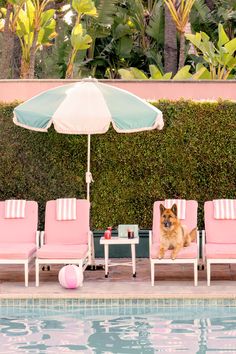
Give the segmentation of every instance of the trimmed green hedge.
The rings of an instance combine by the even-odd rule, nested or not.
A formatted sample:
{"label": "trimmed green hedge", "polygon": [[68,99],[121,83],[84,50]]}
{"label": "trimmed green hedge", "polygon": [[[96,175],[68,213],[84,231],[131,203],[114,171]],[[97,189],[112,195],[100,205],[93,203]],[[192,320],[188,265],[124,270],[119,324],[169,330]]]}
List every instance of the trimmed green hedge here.
{"label": "trimmed green hedge", "polygon": [[[151,228],[153,201],[167,198],[177,198],[196,199],[199,203],[199,228],[203,228],[203,202],[215,198],[236,198],[236,103],[223,101],[215,103],[199,103],[188,101],[161,101],[155,104],[163,111],[165,126],[163,130],[130,134],[118,134],[111,128],[107,134],[91,136],[91,168],[94,180],[91,189],[91,219],[92,229],[102,229],[109,225],[115,226],[121,223],[138,223],[141,228]],[[85,177],[87,153],[87,137],[57,134],[52,128],[49,133],[34,132],[15,126],[12,121],[13,104],[0,106],[0,137],[1,141],[0,160],[0,199],[15,198],[33,199],[39,202],[40,210],[41,230],[43,225],[45,201],[61,197],[86,197]]]}

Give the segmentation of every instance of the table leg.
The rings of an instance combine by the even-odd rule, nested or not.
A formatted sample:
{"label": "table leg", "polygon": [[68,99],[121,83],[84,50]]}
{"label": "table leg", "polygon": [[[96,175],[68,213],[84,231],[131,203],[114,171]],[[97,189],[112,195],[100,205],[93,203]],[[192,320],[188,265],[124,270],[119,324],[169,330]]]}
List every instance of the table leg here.
{"label": "table leg", "polygon": [[108,244],[104,244],[104,250],[105,266],[105,276],[107,279],[108,275],[108,266],[109,250],[109,246]]}
{"label": "table leg", "polygon": [[132,263],[133,277],[136,277],[136,253],[135,244],[131,244],[131,249]]}

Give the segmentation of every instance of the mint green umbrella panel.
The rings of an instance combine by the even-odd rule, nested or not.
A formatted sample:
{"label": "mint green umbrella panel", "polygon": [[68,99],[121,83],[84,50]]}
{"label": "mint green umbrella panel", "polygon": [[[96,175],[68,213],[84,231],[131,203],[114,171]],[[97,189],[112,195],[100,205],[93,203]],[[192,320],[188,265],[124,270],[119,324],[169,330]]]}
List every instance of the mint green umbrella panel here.
{"label": "mint green umbrella panel", "polygon": [[111,124],[118,133],[129,133],[155,129],[161,130],[164,124],[161,111],[152,105],[131,93],[113,86],[101,83],[94,79],[86,79],[79,82],[54,88],[46,91],[17,106],[14,110],[14,116],[13,120],[15,124],[28,129],[45,132],[53,124],[56,131],[65,134],[84,134],[88,135],[88,168],[86,173],[87,193],[87,197],[89,200],[89,185],[92,180],[92,176],[90,172],[90,134],[99,134],[107,132]]}

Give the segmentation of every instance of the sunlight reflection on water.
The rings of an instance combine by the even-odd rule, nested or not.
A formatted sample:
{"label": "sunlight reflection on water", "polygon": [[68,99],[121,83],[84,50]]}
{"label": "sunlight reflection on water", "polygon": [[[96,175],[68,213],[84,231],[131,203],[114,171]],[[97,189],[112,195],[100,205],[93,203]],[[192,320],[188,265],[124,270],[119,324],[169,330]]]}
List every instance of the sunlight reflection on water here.
{"label": "sunlight reflection on water", "polygon": [[6,308],[2,307],[0,313],[0,353],[71,353],[80,352],[85,354],[90,353],[102,353],[106,354],[115,353],[135,354],[140,353],[196,353],[200,354],[209,352],[214,353],[224,352],[231,353],[236,353],[236,308],[224,307],[219,308],[215,307],[178,308],[171,307],[155,308],[147,307],[133,308],[129,307],[124,308],[120,307],[113,308],[85,309],[64,310],[52,308]]}

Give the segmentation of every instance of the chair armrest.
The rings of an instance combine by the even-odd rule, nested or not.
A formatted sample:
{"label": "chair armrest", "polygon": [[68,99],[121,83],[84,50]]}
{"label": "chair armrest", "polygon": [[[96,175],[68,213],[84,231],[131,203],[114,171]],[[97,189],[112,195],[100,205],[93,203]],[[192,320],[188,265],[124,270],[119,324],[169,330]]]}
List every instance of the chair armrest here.
{"label": "chair armrest", "polygon": [[88,234],[88,239],[89,255],[89,265],[94,265],[95,261],[95,256],[94,245],[94,241],[93,232],[90,230]]}
{"label": "chair armrest", "polygon": [[40,246],[40,231],[36,231],[36,244],[37,250]]}
{"label": "chair armrest", "polygon": [[205,264],[205,247],[206,241],[205,234],[205,230],[202,230],[202,256],[203,264]]}
{"label": "chair armrest", "polygon": [[90,251],[92,247],[93,237],[93,233],[94,232],[90,231],[88,233],[88,244]]}
{"label": "chair armrest", "polygon": [[40,240],[39,247],[40,247],[44,244],[45,240],[44,241],[45,231],[41,231],[40,234]]}
{"label": "chair armrest", "polygon": [[199,262],[200,254],[200,247],[199,249],[200,241],[200,232],[201,231],[197,230],[197,235],[196,239],[197,247],[197,258]]}

